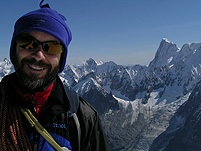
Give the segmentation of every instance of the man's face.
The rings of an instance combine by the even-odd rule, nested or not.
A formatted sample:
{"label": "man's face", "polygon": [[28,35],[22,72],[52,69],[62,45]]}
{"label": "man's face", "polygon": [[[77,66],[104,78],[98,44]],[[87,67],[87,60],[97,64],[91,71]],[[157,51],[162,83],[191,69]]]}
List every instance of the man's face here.
{"label": "man's face", "polygon": [[[19,81],[21,85],[30,90],[34,90],[41,87],[46,85],[55,78],[58,73],[61,54],[55,55],[49,54],[43,51],[43,49],[41,45],[40,45],[34,50],[28,50],[21,48],[17,43],[16,48],[16,55],[14,65]],[[21,35],[27,36],[31,36],[35,39],[41,42],[51,41],[55,41],[59,42],[59,40],[52,36],[42,32],[35,31],[32,31],[24,33]]]}

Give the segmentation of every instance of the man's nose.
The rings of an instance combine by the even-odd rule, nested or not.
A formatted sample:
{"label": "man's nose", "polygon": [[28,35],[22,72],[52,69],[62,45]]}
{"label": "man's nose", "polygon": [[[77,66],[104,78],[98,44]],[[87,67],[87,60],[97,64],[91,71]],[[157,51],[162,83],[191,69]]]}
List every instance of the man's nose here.
{"label": "man's nose", "polygon": [[44,60],[46,58],[42,47],[40,44],[34,51],[32,54],[32,55],[37,61]]}

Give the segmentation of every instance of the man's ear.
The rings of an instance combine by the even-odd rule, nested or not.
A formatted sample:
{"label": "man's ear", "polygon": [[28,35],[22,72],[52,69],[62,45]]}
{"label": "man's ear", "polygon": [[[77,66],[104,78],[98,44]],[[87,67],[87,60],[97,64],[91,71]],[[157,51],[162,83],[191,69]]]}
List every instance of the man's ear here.
{"label": "man's ear", "polygon": [[12,52],[13,50],[12,55],[13,65],[15,65],[17,60],[16,56],[17,57],[16,51],[17,45],[15,41],[14,43],[13,49]]}

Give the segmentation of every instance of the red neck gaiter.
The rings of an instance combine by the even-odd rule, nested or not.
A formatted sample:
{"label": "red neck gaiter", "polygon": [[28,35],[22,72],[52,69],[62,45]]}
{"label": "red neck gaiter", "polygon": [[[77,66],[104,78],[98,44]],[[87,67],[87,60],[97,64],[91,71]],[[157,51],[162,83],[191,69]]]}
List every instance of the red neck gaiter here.
{"label": "red neck gaiter", "polygon": [[37,92],[33,94],[27,94],[23,95],[18,91],[23,97],[25,102],[25,103],[29,103],[31,100],[32,104],[33,102],[35,113],[36,111],[35,116],[38,120],[39,119],[40,119],[43,114],[44,110],[40,110],[43,105],[44,105],[48,98],[52,90],[54,83],[52,83],[46,90],[41,92]]}

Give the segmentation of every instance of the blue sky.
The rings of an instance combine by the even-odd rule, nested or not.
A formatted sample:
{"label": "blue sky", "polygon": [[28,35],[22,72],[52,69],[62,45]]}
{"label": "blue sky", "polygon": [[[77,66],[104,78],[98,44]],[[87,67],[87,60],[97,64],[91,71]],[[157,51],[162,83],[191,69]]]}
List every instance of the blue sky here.
{"label": "blue sky", "polygon": [[[69,47],[67,64],[79,64],[87,59],[92,58],[98,61],[113,61],[118,64],[125,65],[139,64],[146,65],[152,60],[158,48],[162,38],[166,38],[174,43],[179,47],[186,43],[201,43],[201,0],[46,0],[45,3],[49,3],[50,7],[56,10],[67,18],[67,23],[71,30],[73,35],[73,39]],[[0,18],[1,22],[0,35],[0,49],[1,53],[0,57],[0,61],[9,56],[9,50],[14,24],[17,19],[29,11],[34,10],[39,8],[40,0],[10,0],[6,1],[0,0]]]}

